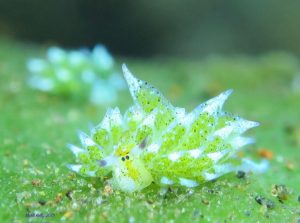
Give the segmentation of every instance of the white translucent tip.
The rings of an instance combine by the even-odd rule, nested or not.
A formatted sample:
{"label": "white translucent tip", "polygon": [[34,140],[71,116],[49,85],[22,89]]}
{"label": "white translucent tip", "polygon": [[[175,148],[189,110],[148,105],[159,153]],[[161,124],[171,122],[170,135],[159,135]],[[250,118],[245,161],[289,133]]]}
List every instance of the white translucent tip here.
{"label": "white translucent tip", "polygon": [[137,90],[139,86],[138,80],[134,77],[127,67],[126,64],[123,64],[122,67],[123,73],[129,87],[131,94],[133,94],[133,92],[131,91]]}
{"label": "white translucent tip", "polygon": [[79,156],[77,155],[86,151],[76,146],[71,144],[67,144],[67,146],[76,157]]}

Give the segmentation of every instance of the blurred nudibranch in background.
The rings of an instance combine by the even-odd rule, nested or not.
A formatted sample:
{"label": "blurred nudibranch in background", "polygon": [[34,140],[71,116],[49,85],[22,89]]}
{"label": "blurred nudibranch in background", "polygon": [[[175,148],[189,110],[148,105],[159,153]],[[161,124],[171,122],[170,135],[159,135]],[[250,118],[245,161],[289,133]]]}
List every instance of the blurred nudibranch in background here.
{"label": "blurred nudibranch in background", "polygon": [[27,66],[29,73],[28,83],[32,88],[55,95],[72,96],[87,99],[92,103],[98,105],[108,105],[116,102],[118,97],[118,92],[125,88],[125,83],[121,76],[114,70],[114,59],[104,46],[99,44],[91,51],[87,49],[71,50],[67,50],[57,47],[51,47],[47,50],[47,54],[46,58],[30,58],[27,62]]}

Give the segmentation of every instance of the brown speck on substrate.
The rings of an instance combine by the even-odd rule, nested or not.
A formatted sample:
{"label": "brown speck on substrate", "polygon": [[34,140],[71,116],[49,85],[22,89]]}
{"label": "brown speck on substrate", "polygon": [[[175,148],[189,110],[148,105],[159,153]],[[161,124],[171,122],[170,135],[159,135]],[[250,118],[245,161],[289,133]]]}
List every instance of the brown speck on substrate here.
{"label": "brown speck on substrate", "polygon": [[76,178],[76,174],[72,172],[68,174],[68,179],[73,180]]}
{"label": "brown speck on substrate", "polygon": [[289,192],[285,185],[273,185],[271,191],[272,195],[276,197],[277,197],[280,202],[284,202],[283,201],[288,199]]}
{"label": "brown speck on substrate", "polygon": [[63,216],[62,219],[67,219],[72,217],[73,216],[73,212],[71,211],[66,211]]}
{"label": "brown speck on substrate", "polygon": [[152,204],[155,202],[152,200],[146,200],[147,203],[151,205]]}
{"label": "brown speck on substrate", "polygon": [[55,201],[56,203],[60,203],[62,199],[63,195],[60,193],[59,192],[56,196]]}
{"label": "brown speck on substrate", "polygon": [[103,191],[103,195],[107,196],[113,193],[113,190],[111,186],[107,185],[106,184]]}
{"label": "brown speck on substrate", "polygon": [[273,159],[273,152],[270,150],[263,148],[258,151],[259,156],[270,160]]}
{"label": "brown speck on substrate", "polygon": [[291,163],[293,162],[288,161],[285,166],[286,166],[287,169],[292,171],[293,169],[294,171],[295,167],[294,163]]}
{"label": "brown speck on substrate", "polygon": [[39,179],[33,179],[35,180],[31,180],[33,181],[31,182],[33,186],[40,186],[42,183],[43,182]]}
{"label": "brown speck on substrate", "polygon": [[206,205],[209,205],[209,201],[205,199],[202,199],[201,202]]}

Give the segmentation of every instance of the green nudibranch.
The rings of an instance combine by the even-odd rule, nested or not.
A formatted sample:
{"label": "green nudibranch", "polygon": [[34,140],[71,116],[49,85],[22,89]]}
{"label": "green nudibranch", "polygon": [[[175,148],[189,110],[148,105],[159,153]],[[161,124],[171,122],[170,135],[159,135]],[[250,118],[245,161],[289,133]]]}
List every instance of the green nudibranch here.
{"label": "green nudibranch", "polygon": [[245,158],[240,158],[235,154],[244,146],[255,141],[251,138],[241,136],[246,130],[258,126],[257,122],[249,121],[222,111],[223,104],[232,92],[232,90],[225,91],[218,96],[201,104],[188,114],[184,108],[174,107],[158,90],[148,83],[134,77],[124,64],[123,70],[134,104],[122,116],[118,108],[108,110],[102,122],[97,127],[92,127],[90,135],[80,132],[79,136],[82,144],[82,148],[73,145],[69,145],[70,150],[75,154],[78,164],[69,164],[68,168],[82,175],[102,178],[106,177],[110,178],[109,182],[113,188],[127,192],[131,192],[141,190],[154,182],[162,187],[174,187],[178,186],[193,187],[217,178],[227,173],[239,170],[246,171],[263,172],[268,167],[266,162],[257,163]]}

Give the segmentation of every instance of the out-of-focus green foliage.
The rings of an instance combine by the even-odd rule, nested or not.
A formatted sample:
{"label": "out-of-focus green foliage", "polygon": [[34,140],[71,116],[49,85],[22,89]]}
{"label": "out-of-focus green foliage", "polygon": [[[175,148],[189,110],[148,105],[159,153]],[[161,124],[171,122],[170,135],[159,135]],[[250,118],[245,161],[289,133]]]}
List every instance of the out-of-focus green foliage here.
{"label": "out-of-focus green foliage", "polygon": [[[89,104],[75,99],[68,100],[34,91],[26,86],[26,72],[25,63],[27,58],[37,52],[31,48],[14,42],[0,42],[0,137],[1,143],[0,188],[0,222],[42,222],[41,217],[31,217],[39,213],[48,216],[44,221],[55,222],[66,220],[70,222],[182,222],[298,222],[300,217],[299,199],[300,191],[299,183],[300,136],[299,103],[300,95],[297,80],[299,73],[299,61],[297,57],[283,53],[275,53],[257,57],[240,56],[232,57],[211,57],[201,60],[188,61],[168,60],[163,62],[156,60],[147,61],[123,59],[141,79],[147,79],[163,92],[177,106],[187,106],[191,109],[201,102],[228,88],[236,90],[226,105],[226,110],[260,122],[261,126],[248,133],[257,139],[256,145],[249,148],[246,153],[254,159],[261,159],[258,151],[267,151],[273,155],[270,168],[264,175],[240,175],[231,174],[192,190],[172,190],[164,196],[160,196],[156,187],[151,187],[144,191],[130,195],[117,191],[112,191],[96,179],[83,178],[68,171],[64,164],[72,162],[73,158],[66,146],[68,142],[77,143],[76,129],[88,130],[86,124],[90,121],[96,124],[102,119],[105,109],[96,108]],[[122,112],[132,103],[129,93],[121,96],[118,102]],[[283,196],[275,185],[284,185],[288,193],[287,198],[279,201]]]}

